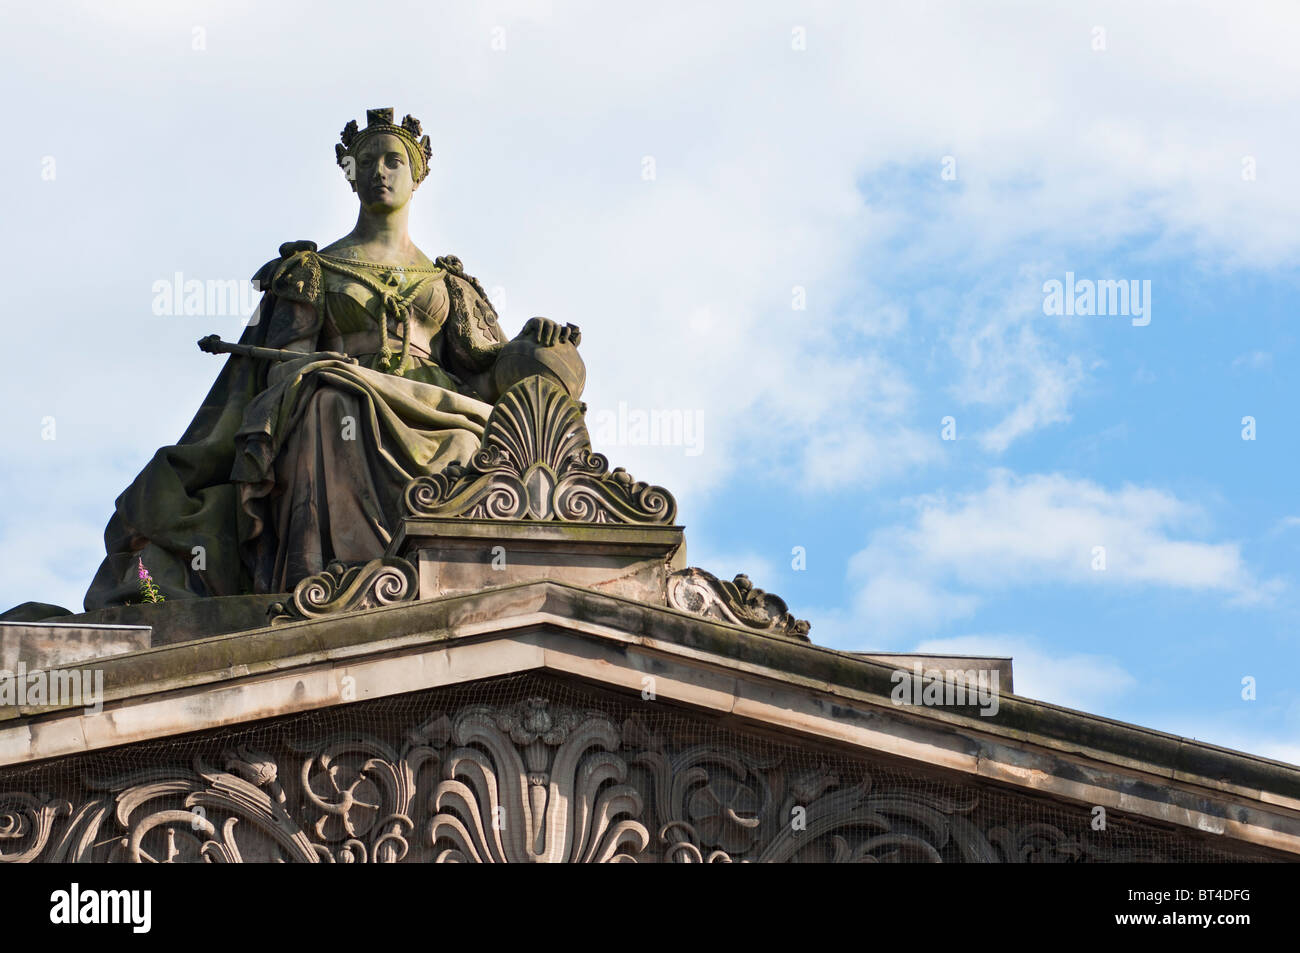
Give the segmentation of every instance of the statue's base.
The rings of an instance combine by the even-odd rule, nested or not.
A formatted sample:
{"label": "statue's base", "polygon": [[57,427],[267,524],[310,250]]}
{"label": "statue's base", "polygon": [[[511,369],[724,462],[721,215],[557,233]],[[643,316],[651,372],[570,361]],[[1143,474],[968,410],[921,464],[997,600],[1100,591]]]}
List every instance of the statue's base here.
{"label": "statue's base", "polygon": [[496,586],[537,581],[557,581],[657,605],[666,604],[667,575],[687,565],[683,528],[676,526],[513,520],[509,521],[412,517],[405,519],[388,552],[403,557],[417,567],[421,600]]}
{"label": "statue's base", "polygon": [[[145,645],[157,646],[259,628],[267,624],[269,607],[288,598],[288,593],[171,599],[159,604],[140,603],[104,608],[81,613],[57,615],[40,621],[41,631],[51,625],[85,628],[89,630],[145,627],[152,632]],[[94,651],[93,655],[114,654],[108,651]]]}

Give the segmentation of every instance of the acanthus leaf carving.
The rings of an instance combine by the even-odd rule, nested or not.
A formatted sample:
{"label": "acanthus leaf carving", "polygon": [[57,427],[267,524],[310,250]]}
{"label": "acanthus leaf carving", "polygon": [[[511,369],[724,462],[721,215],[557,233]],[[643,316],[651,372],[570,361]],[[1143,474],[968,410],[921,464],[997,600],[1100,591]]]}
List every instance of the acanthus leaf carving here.
{"label": "acanthus leaf carving", "polygon": [[402,558],[390,555],[352,566],[336,561],[331,563],[324,572],[304,578],[295,587],[288,605],[276,603],[268,609],[271,626],[307,619],[315,619],[344,612],[373,608],[416,600],[418,593],[418,573],[414,565]]}
{"label": "acanthus leaf carving", "polygon": [[669,576],[667,584],[667,600],[670,607],[800,641],[809,641],[810,622],[796,618],[789,612],[787,604],[777,596],[754,587],[746,575],[739,574],[729,583],[701,569],[693,567],[676,572]]}
{"label": "acanthus leaf carving", "polygon": [[[0,775],[0,862],[509,862],[1048,862],[1151,861],[1170,857],[1157,836],[1089,832],[1086,813],[1051,812],[1038,803],[1015,806],[1004,794],[988,799],[982,791],[835,755],[720,734],[715,724],[634,710],[617,720],[605,710],[555,702],[531,682],[513,701],[487,705],[470,697],[446,709],[421,705],[422,715],[376,718],[362,711],[349,728],[260,735],[256,745],[213,739],[207,746],[182,741],[174,758],[151,756],[136,770],[96,778],[83,772],[74,790],[8,790]],[[66,761],[56,778],[73,778]]]}
{"label": "acanthus leaf carving", "polygon": [[534,375],[514,385],[493,407],[480,447],[467,464],[457,462],[434,474],[415,478],[406,489],[406,504],[409,515],[427,517],[671,525],[676,517],[676,501],[666,489],[634,480],[622,467],[610,471],[607,458],[593,451],[580,406],[556,382]]}
{"label": "acanthus leaf carving", "polygon": [[628,764],[618,752],[621,734],[611,721],[599,714],[551,707],[545,698],[531,698],[500,712],[481,705],[464,710],[455,721],[452,740],[462,746],[450,754],[446,775],[433,794],[434,817],[428,833],[438,862],[629,862],[649,845],[649,833],[639,818],[643,804],[638,790],[627,784]]}

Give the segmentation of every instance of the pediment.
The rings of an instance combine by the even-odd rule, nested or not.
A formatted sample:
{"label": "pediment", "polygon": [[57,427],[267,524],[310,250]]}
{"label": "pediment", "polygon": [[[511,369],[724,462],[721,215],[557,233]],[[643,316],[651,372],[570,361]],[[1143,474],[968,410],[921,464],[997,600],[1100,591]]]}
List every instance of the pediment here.
{"label": "pediment", "polygon": [[[1005,694],[995,717],[975,709],[895,705],[893,666],[688,613],[553,582],[536,582],[341,614],[96,660],[105,675],[105,717],[64,710],[25,711],[0,722],[0,789],[54,834],[95,798],[67,778],[102,778],[107,766],[167,766],[171,794],[218,811],[256,803],[261,814],[232,814],[250,829],[274,828],[256,848],[228,841],[220,824],[184,849],[231,859],[242,851],[284,851],[281,859],[690,860],[894,859],[907,860],[1120,859],[1119,849],[1187,858],[1300,850],[1298,771]],[[392,777],[402,781],[386,805],[412,824],[382,840],[383,826],[348,831],[334,803],[328,811],[303,786],[311,758],[342,758],[366,725],[378,726],[360,750],[377,759],[371,773],[333,761],[373,802]],[[112,803],[155,804],[127,769],[109,785]],[[179,807],[163,798],[162,818],[141,833],[137,846],[152,856]],[[38,804],[33,783],[47,761],[65,781],[54,803]],[[798,815],[818,836],[792,840],[785,822]],[[1097,805],[1110,812],[1110,838],[1089,827]],[[512,841],[475,826],[504,816]],[[397,810],[412,790],[419,808],[412,817]]]}

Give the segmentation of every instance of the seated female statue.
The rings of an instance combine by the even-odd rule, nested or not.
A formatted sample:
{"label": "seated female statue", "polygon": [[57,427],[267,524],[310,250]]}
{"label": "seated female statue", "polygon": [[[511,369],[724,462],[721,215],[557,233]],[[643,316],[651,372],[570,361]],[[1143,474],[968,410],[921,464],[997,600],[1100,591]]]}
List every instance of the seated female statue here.
{"label": "seated female statue", "polygon": [[509,343],[481,285],[451,255],[430,260],[412,241],[407,230],[411,198],[428,173],[431,145],[410,115],[395,125],[391,109],[369,110],[364,130],[349,122],[335,151],[360,201],[357,222],[350,234],[321,249],[311,242],[290,242],[253,277],[266,292],[257,316],[239,343],[288,352],[275,361],[233,353],[179,444],[162,448],[119,499],[104,536],[108,553],[84,601],[88,610],[138,599],[137,563],[143,562],[166,597],[284,592],[332,562],[357,563],[383,555],[402,515],[403,492],[410,480],[467,459],[477,448],[494,401],[517,380],[539,372],[555,379],[577,400],[585,379],[576,327],[533,317]]}

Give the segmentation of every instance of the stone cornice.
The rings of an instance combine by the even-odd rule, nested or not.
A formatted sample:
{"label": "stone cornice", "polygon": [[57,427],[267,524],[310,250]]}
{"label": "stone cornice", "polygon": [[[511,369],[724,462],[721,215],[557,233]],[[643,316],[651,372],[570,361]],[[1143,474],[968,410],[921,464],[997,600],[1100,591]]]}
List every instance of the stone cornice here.
{"label": "stone cornice", "polygon": [[1300,768],[1012,695],[1002,695],[997,715],[983,718],[976,709],[901,707],[891,703],[893,666],[688,614],[552,582],[513,585],[435,600],[403,604],[156,648],[72,667],[103,671],[105,712],[0,709],[0,765],[14,765],[344,703],[339,683],[349,675],[362,687],[358,698],[369,698],[539,669],[637,692],[649,676],[662,700],[828,744],[865,748],[902,761],[1084,803],[1100,804],[1168,823],[1228,835],[1235,840],[1300,853]]}

